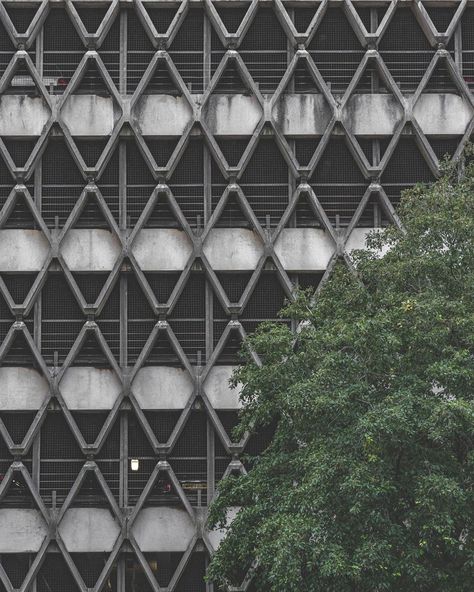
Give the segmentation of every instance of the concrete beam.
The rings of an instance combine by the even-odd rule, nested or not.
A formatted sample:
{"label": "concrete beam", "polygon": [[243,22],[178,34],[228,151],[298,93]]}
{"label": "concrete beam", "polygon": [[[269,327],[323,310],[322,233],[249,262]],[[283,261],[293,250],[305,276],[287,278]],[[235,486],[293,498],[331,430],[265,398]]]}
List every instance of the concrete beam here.
{"label": "concrete beam", "polygon": [[151,95],[143,95],[139,100],[133,112],[134,117],[142,134],[149,136],[174,136],[181,135],[189,122],[193,117],[192,109],[183,96],[176,97],[169,95],[164,95],[155,94]]}
{"label": "concrete beam", "polygon": [[112,232],[101,229],[70,229],[60,247],[62,254],[70,270],[79,272],[84,271],[111,271],[121,252],[121,247],[118,239]]}
{"label": "concrete beam", "polygon": [[15,95],[4,95],[0,97],[0,136],[40,136],[49,117],[49,110],[43,98],[39,97],[31,97],[24,95],[19,96]]}
{"label": "concrete beam", "polygon": [[192,253],[193,248],[190,240],[184,231],[173,229],[142,229],[138,234],[132,248],[132,251],[143,271],[168,271],[183,270]]}
{"label": "concrete beam", "polygon": [[145,366],[139,370],[132,384],[132,389],[141,408],[149,410],[160,409],[164,410],[183,409],[186,405],[194,389],[194,384],[192,378],[186,370],[180,368],[163,366]]}
{"label": "concrete beam", "polygon": [[108,410],[112,408],[122,389],[121,383],[114,371],[107,369],[102,369],[91,367],[70,367],[65,372],[59,386],[62,394],[67,406],[70,410]]}
{"label": "concrete beam", "polygon": [[19,271],[32,272],[39,271],[42,267],[48,254],[49,248],[49,243],[41,231],[21,229],[2,229],[0,232],[0,272],[12,272]]}
{"label": "concrete beam", "polygon": [[195,533],[195,527],[188,513],[184,510],[178,508],[164,507],[159,507],[155,508],[148,508],[142,509],[132,527],[132,531],[142,552],[184,552],[191,541]]}
{"label": "concrete beam", "polygon": [[212,406],[217,409],[237,409],[242,406],[239,400],[240,388],[231,389],[229,382],[232,376],[235,366],[227,366],[221,365],[212,367],[204,382],[204,390]]}
{"label": "concrete beam", "polygon": [[97,96],[99,95],[71,95],[67,100],[61,112],[62,117],[72,135],[75,136],[106,136],[110,135],[113,129],[115,117],[114,114],[114,104],[112,98]]}
{"label": "concrete beam", "polygon": [[[222,270],[251,270],[255,269],[260,258],[263,253],[263,245],[257,234],[251,230],[240,228],[214,228],[209,234],[204,243],[203,249],[205,254],[209,261],[212,268],[217,271]],[[221,247],[226,244],[226,248]]]}
{"label": "concrete beam", "polygon": [[34,553],[38,552],[44,540],[48,533],[48,527],[39,511],[34,509],[26,509],[0,508],[0,553]]}
{"label": "concrete beam", "polygon": [[49,386],[45,377],[34,369],[21,367],[2,367],[0,370],[0,411],[7,411],[14,410],[23,411],[38,410],[46,399],[49,397]]}
{"label": "concrete beam", "polygon": [[58,530],[69,552],[110,552],[120,533],[120,527],[112,514],[108,509],[90,508],[70,508],[65,514],[58,527]]}

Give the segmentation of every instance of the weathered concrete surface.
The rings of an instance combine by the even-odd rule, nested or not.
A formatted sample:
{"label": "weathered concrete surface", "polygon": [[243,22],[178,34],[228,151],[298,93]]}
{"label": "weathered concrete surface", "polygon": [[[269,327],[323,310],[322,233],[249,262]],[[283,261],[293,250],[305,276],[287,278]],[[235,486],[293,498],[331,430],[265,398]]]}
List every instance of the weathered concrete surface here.
{"label": "weathered concrete surface", "polygon": [[444,134],[461,135],[465,132],[473,113],[472,109],[461,96],[453,94],[422,94],[414,107],[413,112],[424,133],[428,135]]}
{"label": "weathered concrete surface", "polygon": [[120,532],[120,527],[112,514],[108,509],[90,508],[70,508],[65,514],[58,527],[58,530],[69,552],[110,552]]}
{"label": "weathered concrete surface", "polygon": [[205,118],[212,133],[217,135],[232,136],[251,135],[255,129],[262,115],[263,111],[261,106],[255,96],[250,96],[239,94],[231,94],[227,95],[211,95],[210,99],[205,108]]}
{"label": "weathered concrete surface", "polygon": [[84,271],[110,271],[115,263],[121,252],[120,243],[118,239],[112,232],[102,229],[70,229],[60,247],[61,252],[70,270],[79,272]]}
{"label": "weathered concrete surface", "polygon": [[217,409],[237,409],[241,407],[239,399],[240,388],[231,389],[229,381],[236,366],[229,366],[221,365],[212,367],[204,382],[204,389],[209,400],[213,407]]}
{"label": "weathered concrete surface", "polygon": [[65,372],[59,386],[64,399],[69,409],[74,410],[108,410],[112,408],[121,391],[121,383],[114,371],[107,369],[102,369],[91,367],[70,367]]}
{"label": "weathered concrete surface", "polygon": [[214,228],[209,234],[204,243],[203,250],[210,263],[212,268],[217,271],[222,270],[251,270],[255,268],[263,252],[263,245],[257,234],[251,230],[240,228]]}
{"label": "weathered concrete surface", "polygon": [[194,389],[194,385],[192,379],[187,370],[179,368],[163,366],[145,366],[139,370],[132,384],[132,389],[139,403],[141,408],[150,410],[155,409],[183,409],[187,403]]}
{"label": "weathered concrete surface", "polygon": [[48,106],[42,97],[35,97],[11,95],[4,95],[0,97],[0,136],[39,136],[48,120],[50,113]]}
{"label": "weathered concrete surface", "polygon": [[330,235],[322,229],[310,228],[284,228],[275,243],[275,252],[279,257],[285,269],[292,271],[302,271],[325,270],[332,255],[335,249],[334,242]]}
{"label": "weathered concrete surface", "polygon": [[49,249],[49,243],[41,231],[21,229],[2,229],[0,232],[0,272],[28,271],[33,272],[41,269],[47,257]]}
{"label": "weathered concrete surface", "polygon": [[2,367],[0,370],[0,411],[19,410],[17,411],[38,410],[49,395],[49,386],[45,377],[33,368],[15,367]]}
{"label": "weathered concrete surface", "polygon": [[73,136],[107,136],[111,134],[114,124],[114,104],[112,98],[95,95],[70,95],[61,111],[62,118]]}
{"label": "weathered concrete surface", "polygon": [[403,108],[393,95],[389,94],[356,94],[351,97],[346,106],[343,113],[343,118],[348,128],[356,135],[392,135],[396,126],[403,117]]}
{"label": "weathered concrete surface", "polygon": [[[217,530],[207,531],[209,539],[214,550],[216,550],[226,535],[226,529],[215,529]],[[230,507],[227,514],[227,521],[226,526],[229,526],[235,518],[240,508],[241,507]]]}
{"label": "weathered concrete surface", "polygon": [[0,508],[0,553],[36,553],[40,548],[48,532],[47,525],[39,511],[34,509],[24,509]]}
{"label": "weathered concrete surface", "polygon": [[[331,116],[331,111],[322,94],[285,94],[274,107],[273,115],[283,133],[290,136],[317,136],[323,133]],[[244,136],[252,134],[262,114],[262,108],[253,95],[215,95],[211,96],[208,105],[204,107],[204,116],[213,134],[220,136]],[[392,94],[354,94],[344,110],[343,118],[355,134],[362,135],[381,136],[391,134],[402,113],[401,107]],[[167,95],[144,95],[133,108],[133,116],[144,136],[180,136],[192,116],[192,111],[184,98]],[[471,113],[469,103],[455,93],[446,94],[426,93],[421,96],[414,110],[423,131],[430,135],[458,135],[464,132]],[[73,95],[66,102],[62,114],[73,136],[102,136],[111,134],[116,116],[113,99],[92,95]],[[38,136],[49,116],[49,110],[41,98],[26,97],[22,95],[8,95],[0,98],[0,135],[13,136]],[[201,95],[194,95],[193,99],[197,104],[202,99]]]}
{"label": "weathered concrete surface", "polygon": [[142,229],[138,234],[132,246],[132,251],[143,271],[168,271],[183,270],[192,252],[192,243],[184,231],[173,229]]}
{"label": "weathered concrete surface", "polygon": [[137,519],[133,525],[132,531],[142,552],[181,552],[185,551],[192,539],[195,532],[195,528],[189,515],[186,511],[178,508],[166,507],[159,507],[155,508],[144,508],[138,515]]}
{"label": "weathered concrete surface", "polygon": [[134,116],[142,133],[149,136],[160,135],[164,135],[175,136],[183,133],[186,126],[192,118],[192,109],[183,96],[177,97],[169,95],[143,95],[138,101],[133,111]]}

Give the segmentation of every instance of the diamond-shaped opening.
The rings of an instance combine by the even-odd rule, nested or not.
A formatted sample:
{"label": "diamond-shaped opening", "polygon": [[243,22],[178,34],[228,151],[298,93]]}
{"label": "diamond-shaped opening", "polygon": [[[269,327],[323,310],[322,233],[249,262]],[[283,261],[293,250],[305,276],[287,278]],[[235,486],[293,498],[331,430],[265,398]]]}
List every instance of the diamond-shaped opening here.
{"label": "diamond-shaped opening", "polygon": [[[253,79],[262,93],[273,93],[276,89],[286,70],[288,64],[287,49],[288,39],[275,12],[272,8],[263,7],[258,9],[239,47],[239,52]],[[216,59],[219,54],[218,49],[220,45],[213,41],[212,46]]]}
{"label": "diamond-shaped opening", "polygon": [[128,322],[127,326],[128,336],[128,360],[129,364],[134,364],[145,345],[147,340],[155,325],[157,320],[149,303],[140,285],[137,277],[133,274],[127,274],[127,318]]}
{"label": "diamond-shaped opening", "polygon": [[289,202],[289,171],[288,166],[275,141],[271,139],[261,138],[248,164],[240,178],[239,183],[260,224],[264,226],[276,226],[281,218]]}
{"label": "diamond-shaped opening", "polygon": [[[99,451],[95,454],[94,459],[114,497],[118,502],[120,493],[120,462],[121,454],[120,449],[121,435],[120,437],[121,429],[120,420],[116,418],[105,440],[101,446]],[[79,426],[86,437],[87,431],[83,431],[80,424]]]}
{"label": "diamond-shaped opening", "polygon": [[63,592],[80,592],[80,589],[73,576],[62,554],[61,554],[57,548],[52,552],[46,553],[45,557],[37,576],[37,588],[38,592],[51,592],[54,590],[60,590]]}
{"label": "diamond-shaped opening", "polygon": [[21,95],[25,94],[32,97],[40,97],[40,92],[33,78],[29,69],[28,69],[24,60],[18,60],[16,64],[15,70],[13,75],[10,79],[8,85],[5,90],[5,94],[17,94]]}
{"label": "diamond-shaped opening", "polygon": [[63,504],[77,477],[84,463],[85,459],[65,417],[60,411],[48,411],[41,428],[40,451],[41,456],[40,465],[40,470],[42,477],[40,483],[40,494],[46,504],[51,507],[55,503],[57,508]]}
{"label": "diamond-shaped opening", "polygon": [[[316,32],[308,45],[308,50],[326,83],[332,92],[337,95],[344,93],[352,78],[364,54],[364,51],[342,8],[338,7],[329,7],[326,12]],[[333,32],[338,31],[336,36]]]}
{"label": "diamond-shaped opening", "polygon": [[[35,556],[30,553],[2,553],[0,562],[8,577],[14,589],[18,589],[20,588],[34,560]],[[0,589],[4,590],[0,583]]]}
{"label": "diamond-shaped opening", "polygon": [[363,152],[369,165],[376,166],[381,162],[392,139],[392,136],[372,138],[368,138],[365,136],[355,136],[356,140]]}
{"label": "diamond-shaped opening", "polygon": [[156,51],[135,11],[127,11],[127,94],[133,94]]}
{"label": "diamond-shaped opening", "polygon": [[85,321],[84,315],[64,275],[57,273],[50,273],[42,289],[41,342],[42,354],[48,366],[62,365]]}
{"label": "diamond-shaped opening", "polygon": [[462,25],[461,29],[462,39],[461,45],[462,47],[462,69],[463,77],[472,93],[474,90],[474,7],[467,7],[463,13],[462,18]]}
{"label": "diamond-shaped opening", "polygon": [[153,208],[143,227],[146,228],[179,228],[181,225],[172,209],[168,196],[165,192],[159,192]]}
{"label": "diamond-shaped opening", "polygon": [[3,422],[7,431],[15,444],[20,445],[23,441],[27,433],[37,414],[35,411],[17,411],[13,412],[3,411],[0,414],[0,418]]}
{"label": "diamond-shaped opening", "polygon": [[84,52],[84,46],[66,10],[61,7],[56,8],[51,6],[43,27],[44,38],[43,65],[43,80],[51,94],[59,95],[63,93],[77,68]]}
{"label": "diamond-shaped opening", "polygon": [[105,5],[98,5],[94,2],[92,2],[81,4],[74,2],[74,6],[86,30],[90,34],[95,34],[103,21],[110,6],[110,2]]}
{"label": "diamond-shaped opening", "polygon": [[75,221],[72,227],[75,228],[84,228],[105,229],[110,230],[109,223],[99,205],[96,194],[92,192],[86,194],[85,198],[85,202],[82,208],[79,216]]}
{"label": "diamond-shaped opening", "polygon": [[97,138],[93,139],[79,139],[75,138],[74,141],[78,150],[80,153],[87,167],[95,167],[105,148],[108,142],[108,138],[101,139]]}
{"label": "diamond-shaped opening", "polygon": [[430,5],[430,3],[426,1],[422,3],[432,22],[436,28],[438,32],[443,33],[447,30],[457,10],[458,5],[448,6],[436,6]]}
{"label": "diamond-shaped opening", "polygon": [[385,2],[383,6],[367,7],[369,6],[360,6],[356,3],[352,4],[365,27],[366,31],[369,33],[375,33],[378,26],[381,22],[386,13],[389,3]]}
{"label": "diamond-shaped opening", "polygon": [[445,157],[449,159],[453,157],[462,139],[461,135],[456,137],[449,138],[443,137],[428,137],[428,140],[435,153],[437,157],[441,162]]}
{"label": "diamond-shaped opening", "polygon": [[78,199],[84,187],[84,180],[71,153],[67,144],[62,138],[51,138],[42,156],[42,186],[41,209],[42,216],[48,228],[59,228],[64,225]]}
{"label": "diamond-shaped opening", "polygon": [[4,137],[2,140],[16,168],[21,168],[25,166],[35,147],[38,140],[37,138],[8,139]]}
{"label": "diamond-shaped opening", "polygon": [[301,192],[298,196],[296,204],[286,225],[287,227],[308,228],[321,227],[322,225],[318,215],[310,199],[309,195],[305,192]]}
{"label": "diamond-shaped opening", "polygon": [[147,138],[145,141],[156,163],[160,167],[166,167],[181,137],[170,137],[168,138]]}
{"label": "diamond-shaped opening", "polygon": [[168,301],[180,277],[181,273],[179,272],[165,272],[161,273],[155,272],[146,272],[145,276],[157,300],[161,304],[166,304]]}
{"label": "diamond-shaped opening", "polygon": [[400,89],[404,93],[414,93],[427,69],[435,51],[430,45],[413,12],[409,7],[398,7],[379,43],[379,51],[384,61]]}
{"label": "diamond-shaped opening", "polygon": [[376,94],[380,93],[383,94],[392,93],[387,87],[377,67],[375,60],[370,60],[367,64],[352,94]]}
{"label": "diamond-shaped opening", "polygon": [[152,75],[143,92],[143,94],[162,94],[171,95],[177,97],[182,96],[182,90],[177,86],[172,77],[166,62],[159,60],[156,64]]}
{"label": "diamond-shaped opening", "polygon": [[[242,362],[241,353],[243,342],[240,334],[237,330],[232,329],[227,337],[223,347],[218,356],[217,360],[215,361],[215,365],[236,365]],[[214,346],[216,346],[226,327],[229,319],[223,321],[219,319],[214,319]]]}
{"label": "diamond-shaped opening", "polygon": [[[247,272],[215,272],[218,278],[220,283],[231,303],[238,303],[242,296],[253,274],[252,270]],[[215,301],[218,302],[216,296]]]}
{"label": "diamond-shaped opening", "polygon": [[156,336],[152,347],[143,364],[145,366],[164,366],[181,367],[182,365],[180,360],[174,349],[167,333],[161,330]]}
{"label": "diamond-shaped opening", "polygon": [[325,272],[301,272],[297,274],[296,283],[295,281],[297,287],[302,290],[308,290],[313,291],[318,288],[322,278]]}
{"label": "diamond-shaped opening", "polygon": [[[128,419],[128,504],[132,506],[136,504],[152,473],[158,461],[158,459],[137,417],[133,414],[129,414]],[[167,493],[162,493],[162,495],[167,495]]]}
{"label": "diamond-shaped opening", "polygon": [[236,33],[239,27],[250,7],[250,2],[243,6],[231,7],[233,6],[224,5],[219,2],[214,2],[214,5],[218,14],[222,21],[228,33]]}
{"label": "diamond-shaped opening", "polygon": [[15,470],[13,473],[13,478],[0,502],[1,506],[11,508],[38,508],[37,502],[36,502],[23,474],[19,471]]}
{"label": "diamond-shaped opening", "polygon": [[70,507],[82,508],[87,507],[94,507],[109,508],[109,502],[96,474],[93,470],[87,470],[80,487],[73,499]]}
{"label": "diamond-shaped opening", "polygon": [[91,305],[95,303],[98,298],[103,287],[107,279],[109,274],[97,272],[94,273],[88,272],[86,273],[72,273],[73,276],[86,302]]}
{"label": "diamond-shaped opening", "polygon": [[296,66],[294,73],[285,90],[287,92],[319,94],[320,90],[316,83],[306,60],[299,60]]}
{"label": "diamond-shaped opening", "polygon": [[170,7],[153,7],[148,5],[144,2],[143,6],[145,10],[148,14],[158,34],[166,34],[179,8],[179,5],[174,6]]}
{"label": "diamond-shaped opening", "polygon": [[179,297],[168,316],[168,321],[184,352],[192,364],[205,363],[206,357],[206,314],[205,307],[206,299],[205,295],[206,281],[204,273],[200,271],[191,272],[183,289]]}
{"label": "diamond-shaped opening", "polygon": [[88,331],[84,340],[72,363],[75,366],[89,366],[103,368],[109,368],[110,364],[106,356],[103,352],[95,332],[93,331]]}
{"label": "diamond-shaped opening", "polygon": [[207,417],[205,412],[198,410],[193,410],[189,415],[186,423],[177,441],[172,450],[168,460],[176,475],[187,498],[193,506],[206,505],[207,491]]}
{"label": "diamond-shaped opening", "polygon": [[308,166],[319,144],[321,138],[317,137],[312,137],[310,138],[290,138],[288,139],[290,147],[292,147],[295,156],[300,166]]}
{"label": "diamond-shaped opening", "polygon": [[198,138],[189,140],[189,142],[168,183],[173,195],[190,226],[194,228],[202,228],[204,221],[204,144],[202,139]]}
{"label": "diamond-shaped opening", "polygon": [[18,34],[24,34],[27,30],[40,7],[40,3],[36,2],[29,6],[23,6],[16,3],[7,3],[3,3],[6,11]]}
{"label": "diamond-shaped opening", "polygon": [[203,86],[204,68],[204,11],[200,8],[191,7],[187,12],[186,16],[182,22],[168,50],[171,57],[184,82],[191,93],[201,93],[205,90]]}
{"label": "diamond-shaped opening", "polygon": [[273,271],[267,270],[262,272],[240,317],[240,320],[247,333],[253,332],[260,323],[268,320],[276,322],[288,322],[279,316],[279,312],[283,307],[286,301],[287,297],[277,273]]}
{"label": "diamond-shaped opening", "polygon": [[336,227],[349,224],[364,193],[368,184],[351,154],[343,137],[332,137],[329,142],[311,177],[310,182],[315,193],[332,225]]}
{"label": "diamond-shaped opening", "polygon": [[241,439],[236,436],[234,431],[239,423],[239,415],[237,410],[216,410],[216,413],[221,423],[229,438],[233,442],[237,442]]}
{"label": "diamond-shaped opening", "polygon": [[217,433],[215,431],[214,440],[214,453],[215,457],[214,459],[215,481],[216,484],[222,479],[232,459],[232,456],[228,454]]}
{"label": "diamond-shaped opening", "polygon": [[2,272],[1,276],[15,304],[20,305],[25,301],[36,279],[37,274],[33,273],[9,274],[10,273],[4,274]]}
{"label": "diamond-shaped opening", "polygon": [[451,74],[448,69],[446,61],[447,60],[441,59],[437,62],[436,66],[423,90],[424,93],[454,93],[459,95],[460,91],[453,79]]}
{"label": "diamond-shaped opening", "polygon": [[[240,200],[238,194],[234,192],[230,192],[228,196],[224,207],[215,223],[215,227],[234,228],[238,227],[249,228],[251,224],[244,211]],[[216,195],[214,210],[219,200]]]}
{"label": "diamond-shaped opening", "polygon": [[[136,224],[152,193],[156,185],[154,178],[135,141],[125,141],[126,156],[127,196],[127,226],[132,227]],[[160,161],[167,156],[158,151],[154,144],[147,143],[158,165],[160,165]],[[152,224],[154,219],[151,215],[147,223]],[[158,140],[160,148],[165,141]],[[155,219],[154,223],[158,223]]]}
{"label": "diamond-shaped opening", "polygon": [[237,167],[249,142],[250,137],[242,138],[231,138],[227,137],[216,137],[215,139],[227,162],[230,167]]}
{"label": "diamond-shaped opening", "polygon": [[245,80],[244,80],[235,60],[232,59],[227,62],[226,66],[213,90],[213,94],[247,94],[251,96],[252,92]]}
{"label": "diamond-shaped opening", "polygon": [[1,365],[3,366],[18,367],[16,366],[36,367],[37,363],[34,357],[30,347],[27,342],[25,335],[22,331],[15,331],[13,339],[10,344],[8,351],[5,354],[1,361]]}
{"label": "diamond-shaped opening", "polygon": [[377,193],[372,193],[356,225],[357,227],[372,228],[387,227],[390,223],[390,218],[387,214],[383,205]]}
{"label": "diamond-shaped opening", "polygon": [[[109,557],[107,553],[71,553],[70,555],[84,582],[87,588],[91,589],[95,587],[96,583],[104,568]],[[106,590],[113,590],[109,586],[115,578],[114,576],[109,576],[110,580],[103,589]]]}
{"label": "diamond-shaped opening", "polygon": [[22,192],[18,192],[15,197],[15,204],[8,217],[3,223],[2,228],[11,229],[15,228],[30,229],[37,229],[38,225],[27,202],[26,196]]}
{"label": "diamond-shaped opening", "polygon": [[118,143],[109,159],[105,168],[98,178],[96,182],[101,193],[108,207],[116,222],[118,223],[119,219],[120,204],[119,191],[120,167],[120,147]]}
{"label": "diamond-shaped opening", "polygon": [[285,9],[292,8],[293,15],[292,19],[296,30],[298,33],[303,34],[306,32],[314,17],[321,3],[318,2],[313,5],[315,6],[307,7],[308,6],[300,7],[298,6],[294,7],[291,5],[285,6]]}
{"label": "diamond-shaped opening", "polygon": [[414,138],[410,136],[405,136],[400,138],[398,143],[383,173],[381,178],[384,189],[391,202],[394,207],[398,206],[400,199],[401,192],[417,183],[428,183],[433,182],[435,178],[432,172],[422,154]]}
{"label": "diamond-shaped opening", "polygon": [[181,415],[181,411],[177,410],[149,410],[144,412],[145,416],[155,436],[160,443],[166,443],[169,439]]}
{"label": "diamond-shaped opening", "polygon": [[10,328],[14,321],[14,316],[11,311],[7,304],[6,299],[0,291],[0,343],[5,338]]}
{"label": "diamond-shaped opening", "polygon": [[206,584],[204,580],[206,569],[206,560],[205,553],[200,551],[199,552],[195,551],[191,556],[186,566],[182,575],[179,580],[175,589],[176,592],[187,592],[191,590],[198,592],[206,592]]}

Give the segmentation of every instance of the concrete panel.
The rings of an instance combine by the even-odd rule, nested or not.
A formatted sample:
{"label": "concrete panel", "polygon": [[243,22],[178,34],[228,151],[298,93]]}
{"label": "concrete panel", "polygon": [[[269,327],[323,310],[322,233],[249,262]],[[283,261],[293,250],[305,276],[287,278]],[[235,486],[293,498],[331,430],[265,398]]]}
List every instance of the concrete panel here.
{"label": "concrete panel", "polygon": [[192,539],[195,532],[193,523],[188,513],[184,510],[178,508],[164,507],[159,507],[155,508],[144,508],[138,515],[137,519],[133,525],[132,531],[142,552],[181,552],[185,551]]}
{"label": "concrete panel", "polygon": [[[257,234],[251,230],[240,228],[214,228],[210,232],[204,243],[203,250],[209,261],[212,268],[217,271],[222,270],[254,270],[263,252],[263,246],[261,241]],[[224,244],[227,248],[222,248]]]}
{"label": "concrete panel", "polygon": [[241,407],[239,399],[240,390],[238,387],[234,389],[231,388],[229,382],[236,366],[214,366],[210,371],[204,383],[204,388],[207,396],[213,407],[217,409],[237,409]]}
{"label": "concrete panel", "polygon": [[45,377],[35,370],[31,368],[15,367],[2,367],[0,370],[0,411],[17,410],[38,410],[46,399],[49,397],[49,386]]}
{"label": "concrete panel", "polygon": [[66,262],[71,271],[110,271],[115,263],[121,252],[121,248],[119,240],[112,232],[101,229],[71,229],[67,234],[60,248]]}
{"label": "concrete panel", "polygon": [[36,553],[40,548],[48,532],[47,525],[39,511],[32,509],[24,509],[2,508],[0,511],[0,553]]}
{"label": "concrete panel", "polygon": [[210,531],[208,531],[208,536],[212,546],[214,550],[217,550],[221,542],[225,538],[227,531],[227,529],[235,518],[240,508],[241,507],[230,507],[228,510],[227,517],[226,528]]}
{"label": "concrete panel", "polygon": [[12,272],[21,271],[30,272],[39,271],[42,267],[47,257],[49,249],[49,243],[41,231],[21,229],[2,229],[0,232],[0,272]]}
{"label": "concrete panel", "polygon": [[275,107],[273,114],[284,134],[293,136],[304,135],[322,135],[327,127],[332,115],[331,109],[322,94],[285,94],[278,102]]}
{"label": "concrete panel", "polygon": [[161,366],[146,366],[139,370],[132,384],[132,389],[142,409],[164,409],[168,410],[177,409],[183,409],[187,403],[194,389],[193,381],[189,374],[186,370],[180,368]]}
{"label": "concrete panel", "polygon": [[389,94],[356,94],[351,97],[343,113],[343,118],[346,124],[353,133],[357,135],[392,135],[397,124],[403,118],[403,109],[393,95]]}
{"label": "concrete panel", "polygon": [[211,95],[210,99],[205,108],[205,117],[212,133],[217,135],[234,136],[251,135],[255,129],[262,115],[262,108],[255,96],[251,95],[249,96],[241,94],[232,94],[228,95]]}
{"label": "concrete panel", "polygon": [[116,374],[112,370],[89,367],[70,367],[66,371],[60,383],[60,389],[62,394],[69,409],[74,410],[108,410],[112,408],[121,391],[121,384]]}
{"label": "concrete panel", "polygon": [[25,95],[4,95],[0,97],[0,136],[40,136],[46,123],[47,123],[50,113],[45,101],[40,97],[29,97]]}
{"label": "concrete panel", "polygon": [[279,257],[285,269],[292,271],[307,271],[322,270],[326,269],[328,263],[335,250],[334,242],[328,233],[320,229],[310,228],[285,228],[282,231],[275,244],[275,252]]}
{"label": "concrete panel", "polygon": [[192,117],[192,112],[191,108],[183,96],[177,97],[169,95],[163,95],[155,94],[153,95],[145,95],[140,98],[134,110],[133,114],[137,122],[140,129],[144,135],[159,136],[178,136],[182,134],[186,126]]}
{"label": "concrete panel", "polygon": [[[346,244],[346,249],[349,253],[353,250],[358,250],[366,248],[366,240],[369,233],[378,229],[368,228],[355,228],[352,232]],[[380,252],[380,256],[382,256],[388,251],[388,247],[384,247],[384,249]]]}
{"label": "concrete panel", "polygon": [[423,94],[417,102],[414,108],[413,112],[421,127],[424,133],[428,135],[463,135],[470,121],[472,114],[472,109],[462,97],[454,94]]}
{"label": "concrete panel", "polygon": [[114,106],[113,99],[109,97],[103,97],[96,95],[71,95],[67,100],[61,112],[64,121],[73,136],[106,136],[111,134],[114,124]]}
{"label": "concrete panel", "polygon": [[57,528],[69,552],[110,552],[120,533],[120,528],[113,515],[108,509],[91,508],[72,508],[67,510],[61,522]]}
{"label": "concrete panel", "polygon": [[174,229],[142,229],[138,234],[132,248],[132,251],[136,258],[142,270],[147,271],[168,271],[183,270],[192,252],[192,244],[185,232]]}

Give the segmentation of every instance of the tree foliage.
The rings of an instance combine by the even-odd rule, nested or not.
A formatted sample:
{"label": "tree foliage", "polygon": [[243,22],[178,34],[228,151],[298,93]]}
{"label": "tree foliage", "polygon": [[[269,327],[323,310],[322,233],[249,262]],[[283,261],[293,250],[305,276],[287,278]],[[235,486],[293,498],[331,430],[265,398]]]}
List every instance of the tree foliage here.
{"label": "tree foliage", "polygon": [[220,585],[239,585],[245,569],[255,560],[254,590],[277,592],[472,592],[474,583],[474,166],[468,164],[460,180],[454,166],[447,166],[445,175],[432,186],[416,186],[404,195],[399,212],[405,230],[390,228],[372,235],[367,250],[355,254],[357,278],[341,262],[314,301],[304,292],[282,314],[302,322],[298,340],[285,324],[263,324],[248,342],[265,363],[259,368],[248,357],[233,379],[243,385],[240,433],[276,424],[274,440],[245,476],[230,476],[221,483],[218,497],[211,508],[210,525],[224,527],[228,507],[241,507],[211,564],[208,576]]}

